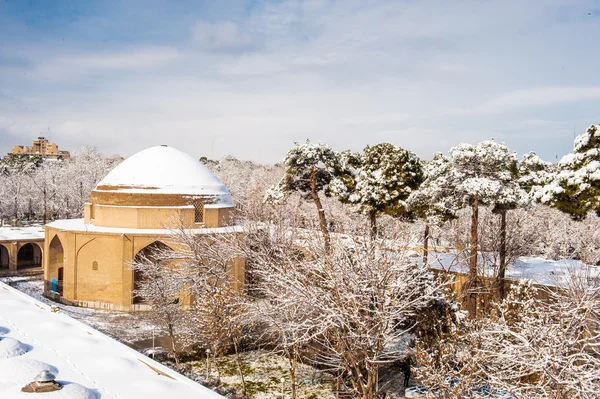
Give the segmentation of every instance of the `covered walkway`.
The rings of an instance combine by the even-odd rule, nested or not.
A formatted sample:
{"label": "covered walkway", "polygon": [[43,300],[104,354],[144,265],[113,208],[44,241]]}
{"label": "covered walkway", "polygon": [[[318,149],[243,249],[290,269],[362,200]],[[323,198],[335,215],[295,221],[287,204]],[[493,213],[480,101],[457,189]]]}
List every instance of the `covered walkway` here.
{"label": "covered walkway", "polygon": [[26,275],[42,273],[42,263],[44,236],[44,228],[40,226],[32,227],[0,227],[0,276]]}

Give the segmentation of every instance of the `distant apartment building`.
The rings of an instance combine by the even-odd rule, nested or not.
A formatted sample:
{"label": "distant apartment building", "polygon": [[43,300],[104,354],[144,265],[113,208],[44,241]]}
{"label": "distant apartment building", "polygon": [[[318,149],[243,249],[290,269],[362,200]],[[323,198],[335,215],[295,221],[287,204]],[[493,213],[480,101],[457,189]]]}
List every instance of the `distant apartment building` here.
{"label": "distant apartment building", "polygon": [[38,155],[45,158],[60,158],[67,159],[70,157],[70,153],[67,151],[63,151],[59,150],[58,145],[54,143],[49,142],[45,137],[40,136],[35,140],[33,140],[33,144],[31,147],[27,146],[17,145],[13,146],[12,150],[7,154],[22,155]]}

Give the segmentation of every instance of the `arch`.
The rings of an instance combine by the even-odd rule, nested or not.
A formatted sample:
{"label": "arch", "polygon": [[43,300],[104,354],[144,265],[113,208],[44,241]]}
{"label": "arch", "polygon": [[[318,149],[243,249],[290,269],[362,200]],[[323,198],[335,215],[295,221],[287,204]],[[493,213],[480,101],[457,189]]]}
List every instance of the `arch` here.
{"label": "arch", "polygon": [[27,243],[20,247],[17,254],[17,269],[41,267],[42,263],[42,254],[41,247],[36,243]]}
{"label": "arch", "polygon": [[[138,264],[162,262],[161,261],[165,251],[174,251],[169,246],[160,241],[154,241],[137,252],[133,260],[132,264]],[[141,287],[141,285],[147,278],[141,269],[134,268],[133,273],[132,302],[134,304],[142,304],[146,302],[143,297],[136,293]]]}
{"label": "arch", "polygon": [[64,271],[64,248],[57,234],[51,241],[49,247],[47,257],[48,255],[48,262],[47,279],[45,282],[46,288],[45,286],[46,291],[53,291],[62,295],[63,291]]}
{"label": "arch", "polygon": [[0,269],[9,269],[10,259],[10,254],[8,250],[5,246],[0,244]]}

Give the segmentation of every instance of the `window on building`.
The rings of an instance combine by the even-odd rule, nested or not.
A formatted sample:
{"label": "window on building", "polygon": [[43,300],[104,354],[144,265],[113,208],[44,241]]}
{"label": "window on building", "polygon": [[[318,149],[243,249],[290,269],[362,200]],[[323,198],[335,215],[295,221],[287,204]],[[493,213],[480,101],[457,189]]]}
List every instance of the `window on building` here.
{"label": "window on building", "polygon": [[200,223],[204,222],[204,207],[202,202],[197,200],[196,199],[193,204],[195,212],[195,223]]}
{"label": "window on building", "polygon": [[92,270],[97,271],[98,269],[98,263],[97,261],[93,261],[92,266]]}

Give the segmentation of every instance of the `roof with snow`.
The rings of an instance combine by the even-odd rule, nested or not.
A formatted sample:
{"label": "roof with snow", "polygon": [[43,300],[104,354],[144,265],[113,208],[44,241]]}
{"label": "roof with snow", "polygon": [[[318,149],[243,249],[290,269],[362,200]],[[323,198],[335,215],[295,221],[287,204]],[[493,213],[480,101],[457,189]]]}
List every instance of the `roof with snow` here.
{"label": "roof with snow", "polygon": [[131,193],[178,194],[197,196],[214,196],[221,199],[220,203],[232,203],[230,193],[221,181],[203,164],[198,160],[183,152],[171,147],[163,145],[149,148],[132,155],[116,167],[96,186],[95,190]]}
{"label": "roof with snow", "polygon": [[31,226],[29,227],[0,227],[0,241],[10,241],[33,240],[44,240],[44,226]]}
{"label": "roof with snow", "polygon": [[[5,399],[19,398],[74,399],[125,399],[129,398],[160,399],[170,398],[223,399],[220,395],[162,365],[90,327],[64,314],[52,312],[48,306],[0,282],[0,371],[0,398]],[[49,370],[57,376],[56,380],[65,386],[62,390],[50,393],[22,393],[21,388],[32,381],[43,370]]]}
{"label": "roof with snow", "polygon": [[[98,226],[90,223],[85,223],[84,219],[72,219],[58,220],[47,224],[47,226],[63,230],[84,232],[89,233],[103,233],[126,234],[132,234],[159,235],[172,236],[176,230],[170,228],[152,229],[143,229],[131,228]],[[244,227],[237,225],[232,226],[228,226],[208,228],[186,229],[187,233],[196,235],[209,234],[227,234],[240,233],[244,232]]]}

